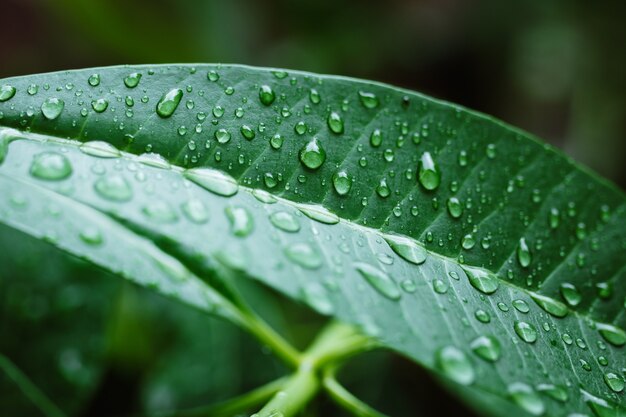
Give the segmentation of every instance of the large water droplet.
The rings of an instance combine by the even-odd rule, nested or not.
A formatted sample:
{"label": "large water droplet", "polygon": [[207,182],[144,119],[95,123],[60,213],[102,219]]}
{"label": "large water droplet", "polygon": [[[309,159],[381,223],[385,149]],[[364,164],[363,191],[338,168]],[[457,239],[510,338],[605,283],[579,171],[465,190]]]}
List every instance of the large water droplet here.
{"label": "large water droplet", "polygon": [[530,264],[532,260],[532,256],[529,248],[525,239],[526,238],[520,238],[519,243],[517,250],[517,258],[519,263],[523,268],[527,268]]}
{"label": "large water droplet", "polygon": [[334,188],[337,193],[342,196],[348,194],[352,186],[352,180],[348,175],[346,171],[339,171],[334,174],[332,179]]}
{"label": "large water droplet", "polygon": [[533,415],[542,415],[545,411],[545,405],[539,396],[532,387],[524,383],[518,382],[508,385],[508,392],[512,400],[521,408]]}
{"label": "large water droplet", "polygon": [[549,297],[534,293],[530,293],[531,298],[545,311],[554,316],[560,318],[565,317],[568,313],[568,309],[566,305],[560,302]]}
{"label": "large water droplet", "polygon": [[266,85],[262,85],[259,90],[259,98],[262,104],[266,106],[270,106],[274,101],[276,96],[274,92],[270,86]]}
{"label": "large water droplet", "polygon": [[480,268],[476,268],[467,266],[463,266],[463,270],[466,272],[469,281],[472,286],[478,290],[486,294],[491,294],[495,292],[498,288],[499,284],[498,279],[494,274],[486,270]]}
{"label": "large water droplet", "polygon": [[300,225],[296,217],[290,213],[285,211],[279,211],[271,214],[269,218],[271,223],[276,227],[281,230],[288,232],[294,233],[300,231]]}
{"label": "large water droplet", "polygon": [[79,234],[80,239],[85,243],[92,246],[97,246],[102,244],[104,240],[102,234],[98,228],[90,226],[83,229]]}
{"label": "large water droplet", "polygon": [[60,115],[64,108],[65,104],[63,100],[56,98],[48,98],[42,103],[41,107],[42,115],[49,120],[54,120]]}
{"label": "large water droplet", "polygon": [[496,362],[500,358],[501,352],[501,346],[499,342],[495,337],[488,335],[484,336],[480,336],[471,342],[470,347],[479,357],[487,361],[492,362]]}
{"label": "large water droplet", "polygon": [[100,98],[101,99],[94,100],[90,103],[92,107],[95,112],[100,113],[104,112],[108,107],[109,103],[106,99]]}
{"label": "large water droplet", "polygon": [[370,92],[360,91],[359,92],[359,97],[361,102],[363,106],[369,109],[371,109],[376,108],[379,104],[379,100],[375,94]]}
{"label": "large water droplet", "polygon": [[622,346],[626,344],[626,332],[620,328],[617,327],[610,324],[600,323],[596,325],[599,332],[605,340],[615,346]]}
{"label": "large water droplet", "polygon": [[380,129],[377,129],[373,130],[370,136],[370,143],[372,147],[379,147],[382,143],[383,137],[382,133]]}
{"label": "large water droplet", "polygon": [[418,265],[422,264],[426,261],[427,255],[427,251],[421,246],[411,239],[405,237],[394,235],[386,235],[385,239],[393,251],[403,259],[411,263]]}
{"label": "large water droplet", "polygon": [[353,265],[363,278],[378,292],[384,296],[392,300],[399,300],[401,296],[401,293],[395,281],[387,274],[381,270],[369,264],[361,262],[358,262]]}
{"label": "large water droplet", "polygon": [[618,393],[623,391],[625,387],[625,382],[623,377],[616,373],[612,372],[604,373],[604,380],[608,387],[613,391]]}
{"label": "large water droplet", "polygon": [[244,207],[238,206],[229,206],[225,208],[225,213],[230,223],[231,229],[232,234],[238,237],[245,237],[249,235],[253,231],[254,225],[253,219],[251,215],[248,210]]}
{"label": "large water droplet", "polygon": [[157,104],[156,111],[159,116],[163,118],[167,118],[173,115],[179,104],[183,96],[183,91],[177,88],[176,89],[172,89],[163,95]]}
{"label": "large water droplet", "polygon": [[452,197],[448,199],[447,206],[449,214],[454,218],[458,218],[462,215],[463,211],[463,207],[461,203],[458,198],[454,197]]}
{"label": "large water droplet", "polygon": [[207,222],[209,218],[208,212],[205,205],[199,200],[193,198],[182,204],[181,208],[183,213],[187,219],[194,223],[199,224],[203,224]]}
{"label": "large water droplet", "polygon": [[195,168],[185,171],[183,175],[188,179],[193,182],[211,192],[218,195],[228,197],[235,195],[238,191],[238,185],[235,179],[229,175],[220,171],[203,168]]}
{"label": "large water droplet", "polygon": [[537,331],[534,325],[523,321],[515,321],[514,325],[514,329],[517,335],[524,341],[528,343],[534,343],[537,339]]}
{"label": "large water droplet", "polygon": [[137,72],[133,72],[124,78],[124,83],[126,87],[131,88],[135,88],[139,83],[141,79],[142,75],[142,74]]}
{"label": "large water droplet", "polygon": [[376,192],[380,197],[385,198],[389,196],[390,194],[390,190],[388,186],[385,178],[381,179],[377,187],[376,188]]}
{"label": "large water droplet", "polygon": [[308,217],[312,219],[321,223],[328,224],[337,224],[340,220],[338,216],[328,210],[324,207],[319,205],[309,205],[303,204],[298,207],[301,212]]}
{"label": "large water droplet", "polygon": [[314,270],[320,268],[322,265],[322,259],[317,250],[307,243],[297,243],[285,248],[284,252],[288,259],[300,266],[306,269]]}
{"label": "large water droplet", "polygon": [[54,152],[47,152],[36,155],[30,168],[30,172],[34,177],[45,180],[52,180],[50,181],[62,180],[70,176],[72,172],[72,167],[68,159],[64,155]]}
{"label": "large water droplet", "polygon": [[465,354],[457,348],[453,346],[446,346],[436,351],[435,356],[435,363],[438,369],[446,376],[452,380],[462,385],[469,385],[473,383],[475,379],[475,372],[471,363]]}
{"label": "large water droplet", "polygon": [[132,190],[125,178],[119,175],[109,175],[98,179],[94,184],[94,188],[97,194],[106,199],[117,202],[124,202],[129,201],[132,197]]}
{"label": "large water droplet", "polygon": [[327,122],[329,127],[332,132],[336,134],[340,134],[344,132],[344,123],[342,117],[336,112],[331,112],[328,117]]}
{"label": "large water droplet", "polygon": [[582,300],[582,295],[574,285],[569,283],[564,283],[560,285],[560,292],[563,298],[570,306],[574,307],[578,305]]}
{"label": "large water droplet", "polygon": [[121,152],[114,146],[107,142],[101,141],[90,141],[84,143],[80,145],[80,150],[84,153],[88,155],[103,158],[116,158],[121,156]]}
{"label": "large water droplet", "polygon": [[16,93],[16,88],[10,85],[5,84],[0,87],[0,102],[4,102],[7,101],[13,97]]}
{"label": "large water droplet", "polygon": [[326,157],[326,152],[318,141],[316,137],[314,137],[304,146],[300,149],[299,156],[300,160],[307,168],[312,169],[316,169],[320,167],[324,162]]}
{"label": "large water droplet", "polygon": [[427,190],[435,190],[439,185],[441,180],[441,176],[440,172],[431,155],[429,152],[425,152],[421,155],[418,172],[418,179],[421,185]]}

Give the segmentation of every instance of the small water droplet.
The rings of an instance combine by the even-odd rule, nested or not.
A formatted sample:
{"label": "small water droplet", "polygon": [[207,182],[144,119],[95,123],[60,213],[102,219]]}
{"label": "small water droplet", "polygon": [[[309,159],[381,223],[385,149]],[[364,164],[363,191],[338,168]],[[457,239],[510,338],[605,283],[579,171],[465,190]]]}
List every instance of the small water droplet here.
{"label": "small water droplet", "polygon": [[207,72],[207,79],[212,82],[215,82],[219,80],[219,75],[215,70],[211,70]]}
{"label": "small water droplet", "polygon": [[238,185],[236,180],[228,174],[215,170],[203,168],[194,168],[185,171],[183,175],[189,180],[211,192],[218,195],[228,197],[235,195],[238,191]]}
{"label": "small water droplet", "polygon": [[448,286],[443,280],[439,279],[435,279],[434,281],[433,279],[433,289],[436,293],[441,294],[445,294],[448,290]]}
{"label": "small water droplet", "polygon": [[4,102],[10,100],[16,93],[16,88],[10,85],[5,84],[0,87],[0,102]]}
{"label": "small water droplet", "polygon": [[106,199],[117,202],[124,202],[129,201],[132,197],[132,190],[125,178],[119,175],[109,175],[98,179],[94,184],[94,188],[97,194]]}
{"label": "small water droplet", "polygon": [[322,206],[318,205],[307,205],[303,204],[298,207],[301,212],[308,217],[314,220],[324,224],[337,224],[339,221],[339,217]]}
{"label": "small water droplet", "polygon": [[309,93],[309,97],[310,101],[314,104],[319,104],[321,100],[321,97],[319,93],[316,89],[311,89]]}
{"label": "small water droplet", "polygon": [[298,243],[288,246],[284,251],[286,256],[290,260],[303,268],[312,270],[319,269],[322,265],[322,259],[318,251],[310,245],[306,243]]}
{"label": "small water droplet", "polygon": [[131,88],[135,88],[139,83],[142,77],[142,74],[137,72],[133,72],[124,78],[124,83],[126,87]]}
{"label": "small water droplet", "polygon": [[376,192],[380,197],[385,198],[389,196],[390,194],[390,190],[388,186],[385,178],[381,179],[377,187],[376,188]]}
{"label": "small water droplet", "polygon": [[463,211],[463,207],[461,203],[458,198],[454,197],[452,197],[448,199],[447,206],[449,214],[454,218],[458,218],[462,215]]}
{"label": "small water droplet", "polygon": [[245,139],[250,140],[254,139],[255,137],[255,133],[253,129],[250,126],[246,125],[242,125],[240,130]]}
{"label": "small water droplet", "polygon": [[200,200],[192,198],[181,205],[182,211],[186,218],[192,222],[198,224],[202,224],[206,223],[209,219],[208,211],[205,205]]}
{"label": "small water droplet", "polygon": [[514,325],[514,329],[517,335],[524,341],[528,343],[534,343],[537,339],[537,331],[534,325],[523,321],[515,321]]}
{"label": "small water droplet", "polygon": [[361,262],[358,262],[353,265],[363,278],[378,292],[387,298],[393,300],[399,300],[401,297],[401,293],[395,281],[387,274],[381,270],[369,264]]}
{"label": "small water droplet", "polygon": [[441,180],[441,176],[440,172],[431,155],[429,152],[424,152],[421,157],[418,172],[418,179],[421,185],[427,190],[435,190],[439,185]]}
{"label": "small water droplet", "polygon": [[42,103],[41,108],[42,113],[47,120],[53,120],[57,118],[62,112],[65,104],[63,100],[56,98],[48,98]]}
{"label": "small water droplet", "polygon": [[151,202],[147,205],[142,208],[144,215],[154,222],[160,224],[167,224],[176,222],[178,220],[178,216],[170,204],[164,201],[160,200],[156,200]]}
{"label": "small water droplet", "polygon": [[481,309],[477,309],[479,310],[476,310],[475,315],[476,319],[482,323],[489,323],[491,319],[489,313]]}
{"label": "small water droplet", "polygon": [[559,402],[565,402],[568,400],[568,396],[567,392],[564,387],[558,385],[548,384],[543,384],[537,384],[536,390],[540,392]]}
{"label": "small water droplet", "polygon": [[372,147],[379,147],[382,143],[383,139],[383,135],[380,129],[377,129],[373,130],[370,136],[370,143]]}
{"label": "small water droplet", "polygon": [[249,235],[253,230],[254,226],[254,222],[252,216],[249,212],[245,207],[237,206],[229,206],[225,208],[225,213],[228,219],[230,224],[231,232],[234,236],[241,237],[245,237]]}
{"label": "small water droplet", "polygon": [[176,89],[172,89],[163,95],[157,104],[156,109],[157,114],[162,118],[166,118],[171,117],[177,108],[183,96],[183,91],[177,88]]}
{"label": "small water droplet", "polygon": [[107,109],[109,104],[107,100],[102,98],[99,99],[91,101],[91,105],[94,111],[98,113],[102,113],[103,112]]}
{"label": "small water droplet", "polygon": [[306,145],[302,147],[299,153],[300,160],[307,168],[312,169],[317,169],[324,163],[326,156],[326,152],[318,141],[316,137],[313,137]]}
{"label": "small water droplet", "polygon": [[532,256],[529,248],[525,238],[520,238],[519,243],[517,250],[517,258],[519,263],[523,268],[527,268],[530,264],[532,260]]}
{"label": "small water droplet", "polygon": [[560,285],[560,291],[561,295],[566,302],[568,304],[573,307],[577,306],[582,300],[582,295],[574,285],[569,283],[564,283]]}
{"label": "small water droplet", "polygon": [[473,383],[475,379],[475,370],[468,358],[461,350],[453,346],[446,346],[436,351],[435,356],[435,363],[437,368],[446,376],[452,380],[462,385],[469,385]]}
{"label": "small water droplet", "polygon": [[527,303],[523,300],[519,299],[516,299],[512,301],[512,303],[513,307],[518,311],[525,314],[529,312],[531,310],[530,309]]}
{"label": "small water droplet", "polygon": [[103,238],[102,234],[98,228],[91,226],[89,226],[81,230],[79,234],[80,239],[85,243],[92,246],[97,246],[103,244]]}
{"label": "small water droplet", "polygon": [[347,172],[342,170],[335,173],[332,178],[334,188],[337,193],[342,196],[348,194],[352,186],[352,181],[348,175]]}
{"label": "small water droplet", "polygon": [[275,134],[270,140],[270,144],[273,149],[279,149],[282,147],[283,143],[283,139],[281,135],[279,134]]}
{"label": "small water droplet", "polygon": [[80,150],[84,153],[88,155],[97,157],[102,158],[116,158],[121,156],[121,152],[115,147],[108,142],[100,141],[90,141],[84,143],[80,145]]}
{"label": "small water droplet", "polygon": [[328,117],[327,122],[328,126],[333,133],[338,134],[342,134],[344,131],[344,123],[342,117],[336,112],[331,112]]}
{"label": "small water droplet", "polygon": [[361,102],[363,106],[369,109],[372,109],[378,107],[379,103],[379,99],[378,98],[374,93],[362,91],[359,91],[359,97]]}
{"label": "small water droplet", "polygon": [[569,313],[566,305],[560,302],[549,297],[545,296],[535,293],[530,293],[531,298],[545,311],[550,314],[556,317],[561,318],[565,317]]}
{"label": "small water droplet", "polygon": [[626,385],[623,377],[616,373],[612,372],[604,373],[604,380],[607,386],[613,391],[618,393],[623,391]]}
{"label": "small water droplet", "polygon": [[88,77],[88,84],[93,87],[95,87],[99,85],[100,83],[100,75],[96,73],[94,73]]}
{"label": "small water droplet", "polygon": [[54,152],[45,152],[35,156],[30,169],[30,174],[39,179],[54,181],[66,179],[72,174],[72,167],[69,160],[64,155]]}
{"label": "small water droplet", "polygon": [[626,343],[626,332],[620,328],[617,327],[610,324],[600,323],[597,324],[597,328],[602,337],[608,342],[615,346],[624,346]]}

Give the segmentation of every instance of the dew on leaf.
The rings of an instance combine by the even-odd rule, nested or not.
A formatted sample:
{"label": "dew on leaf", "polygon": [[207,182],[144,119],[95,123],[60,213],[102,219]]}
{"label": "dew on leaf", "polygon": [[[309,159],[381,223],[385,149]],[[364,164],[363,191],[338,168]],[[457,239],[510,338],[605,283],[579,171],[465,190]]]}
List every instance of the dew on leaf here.
{"label": "dew on leaf", "polygon": [[326,157],[326,153],[324,149],[318,141],[316,137],[313,137],[306,145],[302,147],[299,153],[299,158],[303,165],[310,169],[318,169],[324,162]]}
{"label": "dew on leaf", "polygon": [[402,236],[394,235],[386,235],[385,239],[393,251],[406,261],[418,265],[422,264],[426,261],[427,255],[427,251],[421,246],[411,239]]}
{"label": "dew on leaf", "polygon": [[290,260],[303,268],[312,270],[319,269],[322,265],[322,259],[318,251],[310,245],[306,243],[298,243],[288,246],[284,251],[286,256]]}
{"label": "dew on leaf", "polygon": [[539,396],[532,387],[524,383],[516,382],[509,385],[507,389],[512,400],[520,407],[529,413],[537,416],[542,415],[545,411],[545,405]]}
{"label": "dew on leaf", "polygon": [[183,175],[189,180],[211,192],[218,195],[228,197],[235,195],[238,191],[238,185],[235,179],[229,175],[220,171],[203,168],[191,168],[193,169],[186,170]]}
{"label": "dew on leaf", "polygon": [[133,72],[124,78],[124,83],[126,87],[131,88],[135,88],[139,83],[141,79],[142,75],[142,74],[137,72]]}
{"label": "dew on leaf", "polygon": [[92,226],[88,226],[80,231],[79,236],[82,241],[87,244],[93,246],[97,246],[102,244],[104,240],[102,234],[98,228]]}
{"label": "dew on leaf", "polygon": [[461,203],[458,198],[454,197],[452,197],[448,199],[447,206],[449,214],[454,218],[458,218],[462,215],[463,211],[463,207]]}
{"label": "dew on leaf", "polygon": [[217,141],[221,144],[225,144],[229,142],[231,138],[231,134],[225,129],[222,128],[215,131],[214,135]]}
{"label": "dew on leaf", "polygon": [[537,339],[537,331],[534,325],[531,324],[524,321],[515,321],[514,325],[514,329],[517,335],[524,341],[528,343],[534,343]]}
{"label": "dew on leaf", "polygon": [[476,338],[470,343],[470,347],[478,356],[484,360],[491,362],[496,362],[500,358],[501,352],[501,346],[499,341],[495,337],[488,335],[484,335]]}
{"label": "dew on leaf", "polygon": [[441,179],[441,174],[430,153],[429,152],[425,152],[421,155],[418,172],[418,179],[420,183],[425,189],[430,191],[435,189],[439,186]]}
{"label": "dew on leaf", "polygon": [[259,98],[261,103],[266,106],[270,106],[275,100],[276,96],[274,92],[270,86],[266,85],[262,85],[259,90]]}
{"label": "dew on leaf", "polygon": [[562,283],[560,286],[560,291],[561,295],[568,305],[574,307],[578,305],[582,300],[582,296],[577,287],[570,283]]}
{"label": "dew on leaf", "polygon": [[362,104],[365,108],[372,109],[378,107],[379,103],[379,99],[378,98],[374,93],[362,91],[359,91],[359,97]]}
{"label": "dew on leaf", "polygon": [[255,133],[253,129],[250,126],[246,125],[242,125],[240,130],[243,137],[247,139],[247,140],[251,140],[254,139],[255,135]]}
{"label": "dew on leaf", "polygon": [[523,300],[519,299],[516,299],[512,301],[512,303],[513,307],[518,311],[525,314],[529,312],[531,310],[530,309],[527,303]]}
{"label": "dew on leaf", "polygon": [[473,366],[465,354],[457,348],[453,346],[446,346],[436,351],[435,356],[435,363],[437,368],[446,376],[452,380],[462,385],[469,385],[473,383],[475,379],[475,371]]}
{"label": "dew on leaf", "polygon": [[482,323],[489,323],[491,320],[489,313],[484,310],[480,309],[477,309],[479,310],[476,310],[474,316],[475,314],[476,319]]}
{"label": "dew on leaf", "polygon": [[281,135],[277,133],[270,139],[270,145],[273,149],[277,149],[276,150],[281,148],[283,144],[283,139]]}
{"label": "dew on leaf", "polygon": [[327,292],[322,285],[314,282],[305,284],[302,288],[302,295],[305,302],[319,313],[327,315],[333,313],[334,307]]}
{"label": "dew on leaf", "polygon": [[521,267],[526,268],[529,266],[532,260],[532,256],[529,248],[525,238],[520,238],[519,243],[517,250],[517,258],[519,263]]}
{"label": "dew on leaf", "polygon": [[463,266],[463,269],[467,275],[470,283],[473,287],[485,294],[491,294],[495,292],[498,288],[499,284],[498,279],[494,274],[484,269],[480,268],[476,268],[468,266]]}
{"label": "dew on leaf", "polygon": [[603,377],[606,384],[613,392],[619,393],[623,391],[625,387],[625,382],[623,377],[616,373],[612,372],[606,372]]}
{"label": "dew on leaf", "polygon": [[16,93],[16,88],[10,85],[6,84],[0,87],[0,102],[4,102],[10,100]]}
{"label": "dew on leaf", "polygon": [[394,300],[399,300],[401,297],[401,293],[396,283],[388,274],[377,268],[369,264],[361,262],[353,263],[355,268],[366,281],[379,293],[389,299]]}
{"label": "dew on leaf", "polygon": [[555,400],[563,403],[568,400],[568,396],[567,392],[564,387],[558,385],[543,383],[536,386],[537,391],[548,396],[549,397]]}
{"label": "dew on leaf", "polygon": [[162,118],[167,118],[171,117],[177,108],[183,96],[183,90],[176,88],[172,89],[163,95],[157,104],[156,109],[157,114]]}
{"label": "dew on leaf", "polygon": [[342,117],[336,112],[331,112],[328,117],[327,122],[328,126],[333,133],[338,134],[342,134],[344,131],[344,123]]}
{"label": "dew on leaf", "polygon": [[535,293],[531,293],[530,295],[533,300],[540,307],[545,311],[553,316],[560,318],[565,317],[568,313],[568,309],[566,305],[552,298]]}
{"label": "dew on leaf", "polygon": [[176,222],[178,220],[178,216],[170,204],[164,201],[160,200],[152,201],[141,209],[144,215],[154,222],[160,224],[167,224]]}
{"label": "dew on leaf", "polygon": [[433,279],[433,289],[436,293],[440,294],[444,294],[447,292],[448,288],[448,284],[444,282],[445,281],[439,279],[435,279],[434,281]]}
{"label": "dew on leaf", "polygon": [[385,178],[381,179],[377,187],[376,188],[376,192],[380,197],[385,198],[389,196],[390,194],[390,190],[388,186]]}
{"label": "dew on leaf", "polygon": [[53,120],[57,118],[62,112],[64,108],[65,104],[63,100],[56,98],[48,98],[42,103],[41,108],[42,113],[47,120]]}
{"label": "dew on leaf", "polygon": [[284,211],[278,211],[271,214],[269,218],[271,223],[277,228],[283,231],[293,233],[300,231],[300,226],[299,222],[295,216],[288,212]]}
{"label": "dew on leaf", "polygon": [[99,85],[100,83],[100,75],[96,73],[94,73],[88,77],[88,84],[93,87],[95,87]]}
{"label": "dew on leaf", "polygon": [[132,189],[126,179],[120,175],[110,175],[99,178],[94,184],[94,189],[98,195],[108,200],[116,202],[125,202],[130,200],[133,195]]}
{"label": "dew on leaf", "polygon": [[30,169],[31,175],[39,179],[54,181],[66,179],[72,174],[72,167],[70,162],[67,157],[59,153],[53,152],[45,152],[35,156]]}
{"label": "dew on leaf", "polygon": [[90,141],[81,144],[79,148],[82,152],[88,155],[101,158],[116,158],[121,156],[121,152],[114,146],[107,142],[101,141]]}
{"label": "dew on leaf", "polygon": [[247,237],[253,231],[254,225],[253,217],[245,207],[237,206],[227,206],[225,209],[225,213],[229,221],[231,233],[235,236],[240,237]]}
{"label": "dew on leaf", "polygon": [[615,346],[624,346],[626,343],[626,332],[620,328],[610,324],[601,323],[597,324],[597,328],[602,337],[608,342]]}
{"label": "dew on leaf", "polygon": [[342,196],[348,194],[352,186],[352,179],[348,176],[347,172],[342,170],[335,173],[332,178],[333,186],[335,190],[338,194]]}
{"label": "dew on leaf", "polygon": [[382,133],[380,129],[377,129],[373,130],[370,136],[370,145],[373,147],[379,147],[382,143],[383,137]]}
{"label": "dew on leaf", "polygon": [[298,206],[298,209],[305,215],[313,220],[317,221],[324,224],[337,224],[340,220],[338,216],[328,210],[323,206],[311,204],[312,205],[303,204]]}
{"label": "dew on leaf", "polygon": [[200,200],[192,198],[187,201],[181,205],[182,212],[187,219],[194,223],[199,224],[203,224],[207,222],[209,218],[208,212],[206,206]]}

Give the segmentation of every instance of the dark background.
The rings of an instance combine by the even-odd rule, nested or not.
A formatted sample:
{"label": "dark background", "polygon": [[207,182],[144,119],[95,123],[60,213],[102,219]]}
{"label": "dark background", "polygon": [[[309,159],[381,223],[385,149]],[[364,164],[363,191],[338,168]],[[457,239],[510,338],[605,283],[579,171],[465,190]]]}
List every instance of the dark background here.
{"label": "dark background", "polygon": [[[479,1],[447,0],[325,1],[317,0],[221,0],[0,0],[0,35],[3,40],[0,77],[105,65],[177,62],[217,62],[279,67],[371,79],[406,87],[488,113],[534,133],[626,188],[625,122],[626,4],[624,0],[595,1],[571,0]],[[57,253],[49,254],[42,246],[41,266],[19,257],[20,247],[11,233],[2,228],[8,259],[16,263],[15,283],[43,276],[32,268],[55,272],[60,276],[53,287],[65,292],[70,275],[83,285],[85,275],[94,274],[80,294],[89,300],[95,288],[107,296],[94,305],[93,319],[86,325],[106,347],[106,364],[94,359],[94,377],[85,376],[84,398],[66,406],[83,416],[120,415],[177,404],[192,405],[228,398],[285,372],[244,334],[226,324],[217,323],[141,289],[104,277],[83,265],[74,266]],[[401,358],[376,353],[357,361],[348,368],[344,382],[360,396],[392,415],[470,415],[470,411],[444,393],[428,375]],[[24,333],[15,340],[14,352],[24,351],[24,361],[14,358],[37,382],[46,380],[37,374],[47,363],[28,365],[36,354],[24,349],[26,336],[42,341],[42,328],[16,320],[4,323],[6,335],[14,326]],[[284,311],[274,315],[299,319],[281,325],[290,334],[313,334],[321,318],[307,319],[309,312],[281,300]],[[309,415],[340,415],[322,397]],[[189,360],[219,349],[229,355],[207,359]],[[77,327],[75,315],[58,319],[65,326]],[[24,306],[33,296],[23,287],[19,299]],[[35,300],[43,300],[52,291],[45,285]],[[203,387],[198,381],[208,382],[221,372],[214,386]],[[207,325],[221,336],[212,339]],[[162,391],[166,381],[174,392]],[[65,397],[62,386],[56,399]],[[85,340],[83,329],[77,340]]]}
{"label": "dark background", "polygon": [[2,0],[2,21],[0,34],[4,40],[0,77],[66,69],[118,64],[180,62],[218,62],[280,67],[372,79],[406,87],[489,113],[542,137],[625,188],[626,169],[624,165],[626,124],[625,120],[626,4],[623,0],[594,1],[576,0],[475,1],[467,0],[388,0],[384,1],[346,0],[325,1],[315,0],[233,0],[223,1],[177,0]]}

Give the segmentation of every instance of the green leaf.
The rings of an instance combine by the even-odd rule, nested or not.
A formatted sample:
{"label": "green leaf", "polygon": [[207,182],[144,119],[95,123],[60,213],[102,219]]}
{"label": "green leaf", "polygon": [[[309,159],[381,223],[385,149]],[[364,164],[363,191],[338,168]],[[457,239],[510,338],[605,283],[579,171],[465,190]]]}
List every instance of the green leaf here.
{"label": "green leaf", "polygon": [[[405,90],[346,78],[236,66],[172,65],[104,68],[4,79],[0,84],[16,88],[16,94],[0,104],[4,161],[0,168],[0,217],[3,222],[47,240],[68,251],[199,308],[234,318],[225,298],[198,278],[225,266],[243,272],[323,313],[360,326],[385,344],[453,382],[465,398],[497,413],[507,402],[514,415],[588,413],[619,415],[623,411],[625,297],[626,206],[623,192],[527,134],[488,117]],[[141,73],[138,85],[129,88],[123,79]],[[60,216],[49,215],[52,206]]]}

